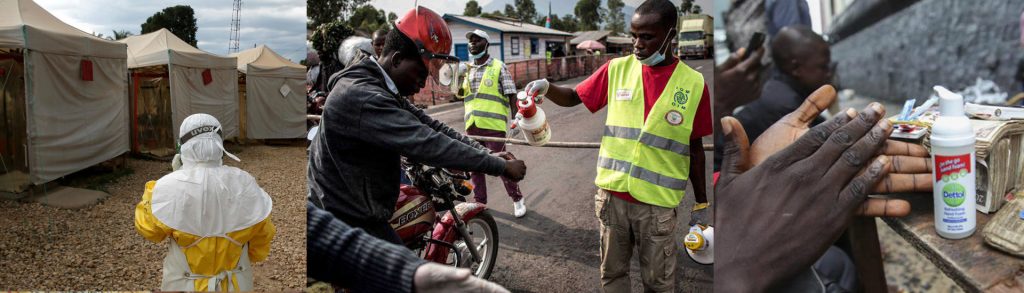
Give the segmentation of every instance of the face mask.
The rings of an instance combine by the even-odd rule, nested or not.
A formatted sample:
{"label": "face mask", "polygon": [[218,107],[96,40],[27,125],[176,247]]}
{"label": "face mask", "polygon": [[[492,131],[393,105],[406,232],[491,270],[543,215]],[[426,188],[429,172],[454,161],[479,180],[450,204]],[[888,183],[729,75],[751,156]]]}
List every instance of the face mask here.
{"label": "face mask", "polygon": [[637,55],[633,55],[644,65],[649,66],[653,66],[658,64],[665,60],[665,56],[663,52],[665,47],[672,38],[674,32],[674,28],[666,37],[666,38],[656,52],[646,58],[642,59]]}
{"label": "face mask", "polygon": [[475,59],[479,59],[483,57],[486,52],[486,48],[485,50],[481,50],[481,52],[477,54],[471,54],[471,58],[475,60]]}
{"label": "face mask", "polygon": [[480,53],[474,54],[470,53],[471,55],[471,59],[478,59],[482,58],[487,51],[487,47],[490,45],[488,43]]}

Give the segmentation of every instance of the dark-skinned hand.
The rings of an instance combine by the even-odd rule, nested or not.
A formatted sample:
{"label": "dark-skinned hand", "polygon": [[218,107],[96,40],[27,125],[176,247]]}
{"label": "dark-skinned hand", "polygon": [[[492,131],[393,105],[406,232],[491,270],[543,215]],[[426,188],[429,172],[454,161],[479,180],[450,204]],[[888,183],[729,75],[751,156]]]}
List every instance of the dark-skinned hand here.
{"label": "dark-skinned hand", "polygon": [[724,111],[726,115],[731,114],[732,109],[746,104],[760,97],[761,88],[760,75],[762,68],[761,60],[766,50],[762,47],[751,53],[754,55],[746,58],[746,48],[742,48],[733,53],[721,64],[716,66],[715,75],[715,92],[714,92],[716,108],[720,108],[717,112]]}
{"label": "dark-skinned hand", "polygon": [[503,175],[510,179],[517,182],[522,180],[525,176],[527,168],[524,161],[517,159],[509,153],[505,152],[501,152],[498,156],[506,160],[506,167]]}
{"label": "dark-skinned hand", "polygon": [[715,282],[715,291],[730,292],[762,292],[812,265],[840,235],[848,225],[874,185],[882,180],[890,168],[890,159],[886,156],[875,156],[885,145],[892,128],[888,120],[882,119],[885,110],[880,104],[874,103],[854,117],[847,115],[840,115],[811,129],[791,144],[765,159],[761,164],[752,167],[751,153],[746,134],[738,120],[728,116],[722,119],[723,133],[726,137],[720,178],[716,188],[717,206],[716,212],[717,238],[715,275],[735,282]]}
{"label": "dark-skinned hand", "polygon": [[[752,167],[758,165],[774,154],[790,145],[803,135],[808,132],[810,123],[831,104],[836,100],[836,91],[830,86],[823,86],[808,97],[797,110],[784,117],[767,129],[753,144],[750,150]],[[927,192],[932,192],[932,181],[928,180],[932,176],[930,155],[927,149],[919,145],[893,140],[887,140],[879,154],[888,156],[891,161],[887,176],[872,189],[872,193]],[[878,216],[899,217],[906,216],[910,211],[910,203],[904,200],[877,198],[871,198],[864,203],[858,213],[864,216]],[[856,110],[848,109],[845,114],[851,116],[856,115]]]}

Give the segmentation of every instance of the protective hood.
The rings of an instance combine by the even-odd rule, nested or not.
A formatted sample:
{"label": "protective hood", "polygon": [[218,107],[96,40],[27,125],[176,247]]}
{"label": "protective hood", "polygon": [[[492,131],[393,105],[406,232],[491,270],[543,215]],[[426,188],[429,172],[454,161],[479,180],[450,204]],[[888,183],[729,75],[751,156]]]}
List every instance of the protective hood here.
{"label": "protective hood", "polygon": [[213,116],[206,114],[195,114],[186,118],[181,125],[179,138],[182,162],[182,168],[158,180],[153,190],[151,203],[154,216],[170,228],[202,237],[224,237],[227,233],[244,229],[259,223],[268,217],[272,209],[272,200],[251,175],[237,168],[223,165],[221,157],[226,154],[237,160],[232,154],[224,151],[221,137],[219,133],[220,124]]}

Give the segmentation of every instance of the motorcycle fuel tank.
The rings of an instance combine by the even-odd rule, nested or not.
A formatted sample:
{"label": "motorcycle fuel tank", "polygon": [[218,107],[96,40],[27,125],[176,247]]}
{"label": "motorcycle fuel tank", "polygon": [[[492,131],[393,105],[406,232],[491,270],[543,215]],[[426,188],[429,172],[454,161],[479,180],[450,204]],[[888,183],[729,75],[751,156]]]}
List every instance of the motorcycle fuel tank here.
{"label": "motorcycle fuel tank", "polygon": [[403,188],[396,205],[396,210],[389,222],[392,228],[396,230],[404,242],[414,239],[419,235],[431,232],[436,215],[432,201],[427,197],[420,194],[418,190],[411,190],[407,188]]}

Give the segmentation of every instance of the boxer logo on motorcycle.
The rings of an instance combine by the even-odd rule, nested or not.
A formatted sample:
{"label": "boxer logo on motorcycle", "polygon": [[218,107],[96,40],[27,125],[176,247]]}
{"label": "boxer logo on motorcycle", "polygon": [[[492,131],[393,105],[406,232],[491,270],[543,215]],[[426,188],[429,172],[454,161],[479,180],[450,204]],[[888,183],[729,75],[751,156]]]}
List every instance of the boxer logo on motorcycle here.
{"label": "boxer logo on motorcycle", "polygon": [[[361,228],[373,236],[403,245],[402,238],[389,223],[399,198],[399,173],[402,156],[423,165],[504,176],[520,181],[525,175],[526,165],[508,154],[491,154],[488,149],[427,115],[403,96],[411,96],[424,87],[428,77],[436,78],[439,69],[459,61],[449,54],[452,46],[451,34],[444,20],[428,8],[418,7],[400,18],[386,37],[381,56],[363,58],[343,70],[328,97],[321,120],[321,129],[311,143],[308,171],[309,200],[351,226]],[[464,251],[475,260],[482,259],[472,239],[460,242],[448,239],[450,253]],[[457,226],[466,221],[467,212],[457,211],[459,217],[448,221]],[[463,234],[463,230],[447,230]],[[459,208],[444,209],[439,210],[455,211]]]}

